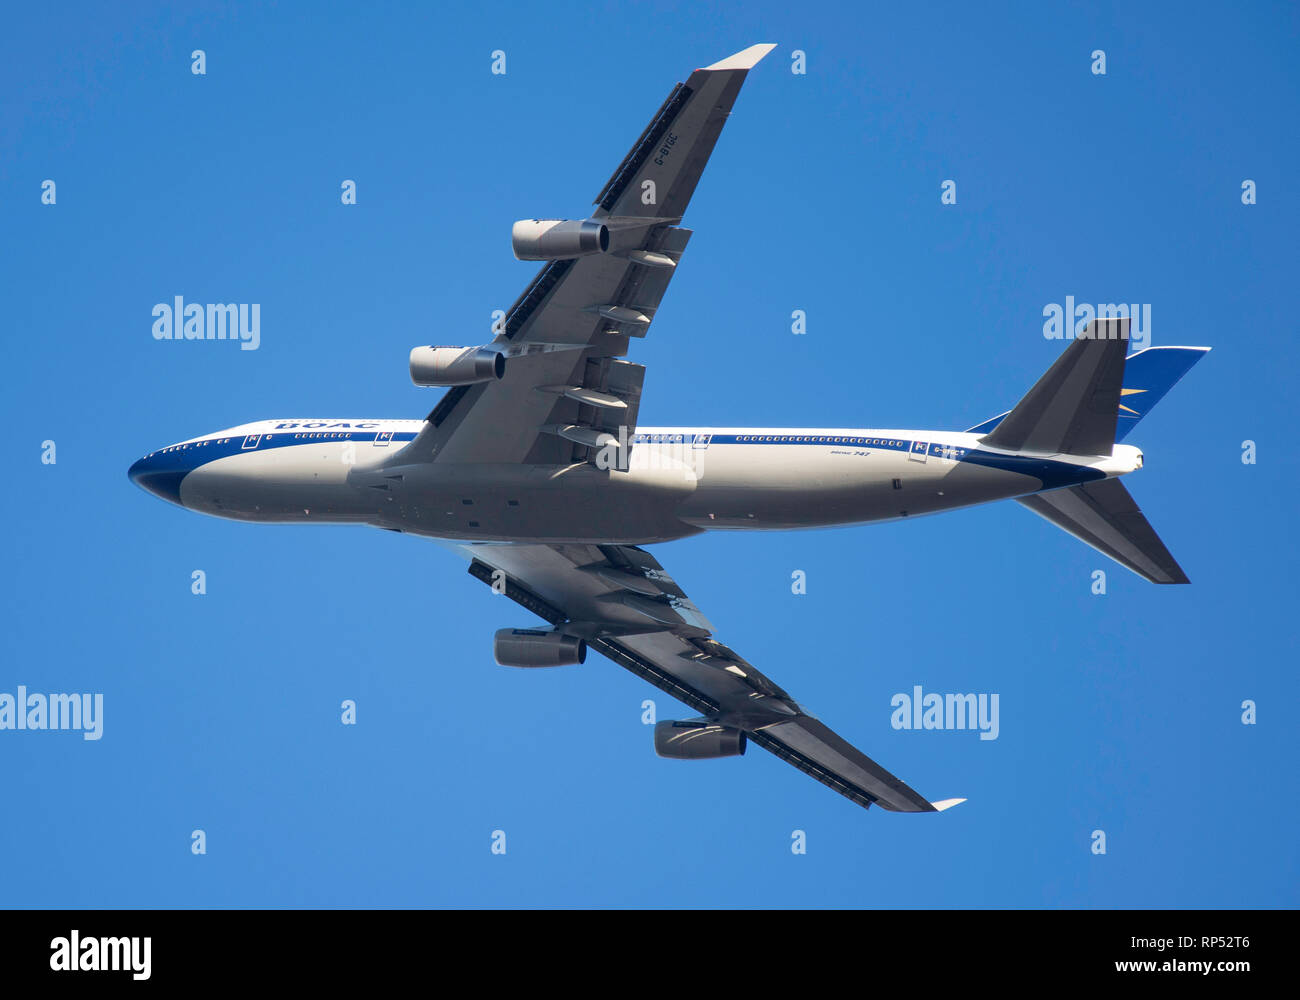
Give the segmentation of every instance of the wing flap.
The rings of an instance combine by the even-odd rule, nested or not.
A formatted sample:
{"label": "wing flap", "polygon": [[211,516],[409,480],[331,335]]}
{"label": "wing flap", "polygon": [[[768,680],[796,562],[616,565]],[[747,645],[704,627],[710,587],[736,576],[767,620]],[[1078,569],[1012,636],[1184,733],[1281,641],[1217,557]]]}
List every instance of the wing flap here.
{"label": "wing flap", "polygon": [[815,718],[805,715],[750,734],[750,739],[864,807],[874,803],[890,811],[909,812],[936,811],[934,806],[903,782],[844,740]]}
{"label": "wing flap", "polygon": [[677,84],[595,200],[599,213],[620,217],[682,217],[749,70],[776,46],[762,43],[692,73],[685,83]]}

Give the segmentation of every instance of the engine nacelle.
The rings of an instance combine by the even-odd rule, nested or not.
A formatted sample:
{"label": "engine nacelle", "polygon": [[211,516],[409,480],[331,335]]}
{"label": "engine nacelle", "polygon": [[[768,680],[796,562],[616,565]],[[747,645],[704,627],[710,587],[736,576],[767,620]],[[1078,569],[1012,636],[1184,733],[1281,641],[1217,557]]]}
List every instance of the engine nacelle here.
{"label": "engine nacelle", "polygon": [[655,726],[654,737],[655,751],[660,757],[678,759],[708,759],[744,755],[748,738],[744,731],[701,720],[686,721],[661,721]]}
{"label": "engine nacelle", "polygon": [[409,360],[411,379],[418,386],[459,386],[500,379],[505,372],[505,355],[483,347],[428,347],[415,347],[411,350]]}
{"label": "engine nacelle", "polygon": [[586,655],[586,642],[580,638],[552,631],[537,629],[501,629],[496,632],[494,638],[494,655],[497,663],[501,665],[526,668],[537,667],[549,667],[583,663]]}
{"label": "engine nacelle", "polygon": [[609,229],[603,224],[589,219],[580,221],[545,219],[515,221],[512,230],[512,246],[515,257],[520,260],[558,260],[606,252],[610,244]]}

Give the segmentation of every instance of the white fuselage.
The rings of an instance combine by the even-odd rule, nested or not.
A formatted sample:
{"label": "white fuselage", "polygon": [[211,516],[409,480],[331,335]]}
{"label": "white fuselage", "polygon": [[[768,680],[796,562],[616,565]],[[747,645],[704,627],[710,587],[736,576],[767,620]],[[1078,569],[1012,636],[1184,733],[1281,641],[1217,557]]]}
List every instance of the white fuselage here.
{"label": "white fuselage", "polygon": [[481,541],[652,543],[711,529],[795,529],[899,519],[1029,494],[1123,474],[1141,467],[1141,452],[1119,444],[1111,456],[1019,455],[980,446],[977,433],[848,429],[640,428],[607,469],[587,461],[565,466],[475,463],[401,462],[401,452],[425,424],[418,420],[262,420],[186,441],[146,456],[131,468],[131,478],[154,493],[198,512],[250,521],[363,523],[440,538]]}

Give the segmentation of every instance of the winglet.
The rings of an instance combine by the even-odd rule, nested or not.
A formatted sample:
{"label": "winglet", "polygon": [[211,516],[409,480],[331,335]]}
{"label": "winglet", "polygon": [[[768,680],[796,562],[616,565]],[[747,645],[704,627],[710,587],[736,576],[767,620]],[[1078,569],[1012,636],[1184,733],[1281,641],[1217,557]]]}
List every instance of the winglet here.
{"label": "winglet", "polygon": [[746,70],[751,69],[763,58],[774,49],[777,45],[764,43],[751,46],[720,61],[702,68],[707,71]]}
{"label": "winglet", "polygon": [[953,798],[930,803],[934,810],[941,812],[967,801],[965,798]]}

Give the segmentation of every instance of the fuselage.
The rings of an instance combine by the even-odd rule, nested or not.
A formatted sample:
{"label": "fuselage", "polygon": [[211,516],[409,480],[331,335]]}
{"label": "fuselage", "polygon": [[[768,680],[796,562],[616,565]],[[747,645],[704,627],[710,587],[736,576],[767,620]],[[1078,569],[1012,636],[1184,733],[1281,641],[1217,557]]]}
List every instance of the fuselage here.
{"label": "fuselage", "polygon": [[192,510],[231,519],[262,522],[361,523],[434,537],[473,541],[653,543],[712,529],[784,530],[898,520],[1122,475],[1142,466],[1141,451],[1121,444],[1107,457],[1015,454],[981,446],[978,434],[942,430],[643,427],[606,462],[550,466],[478,463],[402,462],[402,452],[425,424],[418,420],[285,419],[254,422],[181,442],[147,455],[130,467],[130,478],[152,493]]}

